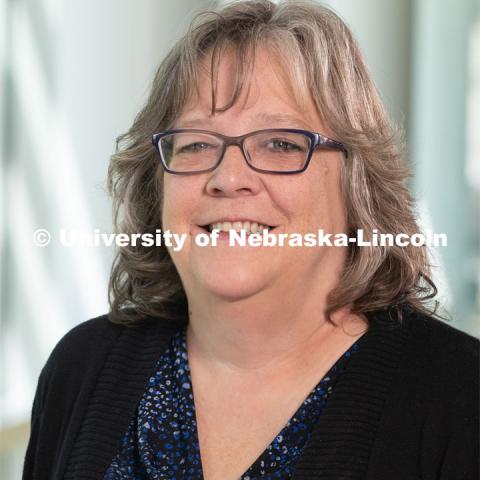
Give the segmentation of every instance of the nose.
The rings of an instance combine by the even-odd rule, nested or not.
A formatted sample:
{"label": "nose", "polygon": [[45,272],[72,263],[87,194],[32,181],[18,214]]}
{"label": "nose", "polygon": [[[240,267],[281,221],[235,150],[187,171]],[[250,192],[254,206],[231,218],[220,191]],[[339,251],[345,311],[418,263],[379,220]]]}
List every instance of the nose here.
{"label": "nose", "polygon": [[206,187],[208,193],[213,196],[219,196],[236,197],[256,194],[260,191],[262,183],[259,177],[260,173],[253,170],[247,164],[242,150],[239,145],[229,145],[226,149],[222,160],[219,165],[211,174],[208,180]]}

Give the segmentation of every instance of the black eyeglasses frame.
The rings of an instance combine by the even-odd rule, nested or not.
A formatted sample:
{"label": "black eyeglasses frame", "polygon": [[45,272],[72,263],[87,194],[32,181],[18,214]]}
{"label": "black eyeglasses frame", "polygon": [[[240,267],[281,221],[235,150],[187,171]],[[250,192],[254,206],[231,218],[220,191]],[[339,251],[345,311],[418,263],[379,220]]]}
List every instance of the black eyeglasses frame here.
{"label": "black eyeglasses frame", "polygon": [[[183,128],[163,131],[152,135],[152,143],[159,155],[163,166],[166,172],[178,175],[189,175],[209,172],[215,170],[223,160],[227,147],[231,145],[237,145],[241,150],[248,166],[254,170],[262,173],[283,174],[295,174],[300,173],[306,170],[311,160],[314,151],[319,147],[342,151],[348,159],[348,150],[344,144],[319,133],[306,130],[289,128],[275,128],[258,130],[247,133],[243,135],[233,137],[210,131],[201,129]],[[256,134],[273,131],[302,134],[310,139],[310,146],[304,166],[300,169],[289,171],[268,170],[259,168],[251,165],[247,149],[245,147],[245,139]],[[184,172],[175,171],[170,169],[166,163],[161,150],[160,141],[163,137],[182,132],[187,132],[208,134],[216,137],[222,140],[223,144],[221,153],[218,160],[215,165],[206,169]]]}

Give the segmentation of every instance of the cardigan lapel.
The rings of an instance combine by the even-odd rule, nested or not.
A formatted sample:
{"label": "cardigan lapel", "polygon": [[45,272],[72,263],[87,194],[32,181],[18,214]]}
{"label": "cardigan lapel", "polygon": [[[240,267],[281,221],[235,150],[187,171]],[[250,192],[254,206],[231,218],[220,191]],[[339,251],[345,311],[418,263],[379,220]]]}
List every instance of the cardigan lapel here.
{"label": "cardigan lapel", "polygon": [[371,321],[369,329],[358,341],[359,349],[351,358],[347,368],[339,378],[310,439],[297,463],[292,480],[318,480],[365,479],[371,450],[386,398],[402,352],[408,333],[404,325],[390,319],[388,311],[378,311],[367,315]]}

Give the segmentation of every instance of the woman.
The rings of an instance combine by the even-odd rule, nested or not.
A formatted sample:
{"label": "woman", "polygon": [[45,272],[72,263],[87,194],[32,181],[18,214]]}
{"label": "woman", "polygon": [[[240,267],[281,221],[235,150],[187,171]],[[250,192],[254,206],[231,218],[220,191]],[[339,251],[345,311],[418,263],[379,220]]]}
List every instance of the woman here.
{"label": "woman", "polygon": [[[435,295],[425,248],[390,246],[335,246],[307,247],[229,246],[229,233],[306,234],[319,231],[352,236],[361,228],[368,239],[373,231],[412,234],[418,231],[411,198],[405,184],[408,174],[397,138],[349,30],[332,11],[313,3],[287,2],[276,5],[266,0],[234,3],[197,17],[185,37],[176,44],[158,70],[148,101],[112,158],[109,173],[117,230],[126,233],[155,233],[158,228],[186,237],[182,248],[133,245],[119,249],[110,282],[111,313],[76,326],[57,345],[41,373],[32,412],[32,431],[25,462],[24,479],[243,479],[477,479],[478,415],[478,340],[436,319],[427,304]],[[217,245],[198,246],[198,234],[217,236]]]}

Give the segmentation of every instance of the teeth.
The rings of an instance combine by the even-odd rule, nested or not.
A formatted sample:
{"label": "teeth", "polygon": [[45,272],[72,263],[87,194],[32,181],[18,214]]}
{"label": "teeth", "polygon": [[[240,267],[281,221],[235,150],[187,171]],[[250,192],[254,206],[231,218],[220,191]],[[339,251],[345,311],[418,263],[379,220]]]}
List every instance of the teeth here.
{"label": "teeth", "polygon": [[255,222],[244,221],[244,222],[237,221],[235,222],[219,222],[208,225],[208,229],[211,233],[214,229],[215,230],[227,232],[231,230],[235,230],[237,232],[246,231],[248,234],[253,233],[261,233],[265,230],[269,231],[269,226]]}

